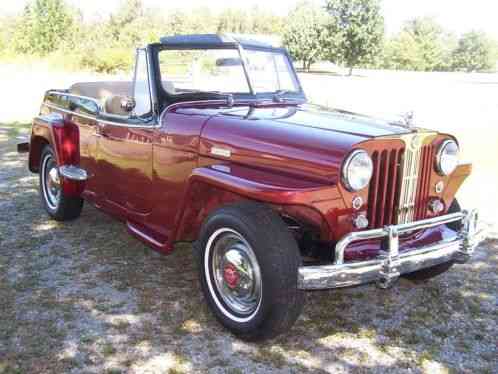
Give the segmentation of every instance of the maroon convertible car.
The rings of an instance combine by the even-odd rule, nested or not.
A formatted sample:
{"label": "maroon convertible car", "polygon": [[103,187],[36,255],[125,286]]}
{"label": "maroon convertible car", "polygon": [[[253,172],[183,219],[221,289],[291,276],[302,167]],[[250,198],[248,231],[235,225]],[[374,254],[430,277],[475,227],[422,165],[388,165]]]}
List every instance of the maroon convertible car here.
{"label": "maroon convertible car", "polygon": [[459,146],[454,136],[412,126],[408,121],[390,122],[339,110],[329,110],[309,105],[286,50],[255,41],[227,35],[193,35],[166,37],[137,51],[133,81],[75,83],[71,88],[46,91],[39,115],[33,121],[30,143],[20,145],[19,150],[29,150],[29,170],[39,174],[41,200],[50,217],[60,221],[79,217],[84,200],[124,222],[131,234],[161,253],[171,254],[177,241],[194,241],[203,293],[217,319],[237,336],[250,340],[268,339],[291,328],[303,308],[305,290],[335,288],[374,282],[386,289],[400,276],[423,281],[448,270],[453,264],[467,261],[483,236],[475,211],[462,211],[454,195],[471,171],[471,165],[458,163]]}

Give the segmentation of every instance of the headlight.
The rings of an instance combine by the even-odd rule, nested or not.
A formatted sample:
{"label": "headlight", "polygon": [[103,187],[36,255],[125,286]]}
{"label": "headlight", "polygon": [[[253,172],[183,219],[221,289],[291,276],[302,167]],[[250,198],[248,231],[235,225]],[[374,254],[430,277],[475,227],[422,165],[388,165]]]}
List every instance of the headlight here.
{"label": "headlight", "polygon": [[451,140],[445,140],[441,145],[438,150],[436,164],[437,172],[441,175],[446,176],[450,174],[455,170],[458,165],[459,159],[459,148],[455,141]]}
{"label": "headlight", "polygon": [[369,155],[364,150],[355,150],[348,156],[343,165],[342,174],[342,180],[348,190],[353,191],[358,191],[364,188],[369,184],[373,171],[373,164]]}

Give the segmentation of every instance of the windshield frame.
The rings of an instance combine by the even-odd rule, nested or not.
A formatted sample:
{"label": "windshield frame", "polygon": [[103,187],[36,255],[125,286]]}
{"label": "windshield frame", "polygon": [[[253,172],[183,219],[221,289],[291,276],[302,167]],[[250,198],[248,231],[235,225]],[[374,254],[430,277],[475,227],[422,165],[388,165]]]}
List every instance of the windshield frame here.
{"label": "windshield frame", "polygon": [[[211,98],[216,99],[221,95],[225,96],[229,95],[233,96],[234,100],[251,100],[255,101],[266,100],[272,100],[287,101],[306,102],[306,98],[299,79],[290,56],[285,48],[254,46],[243,46],[239,43],[225,43],[227,44],[209,46],[192,44],[170,45],[158,44],[152,45],[154,51],[153,55],[156,84],[155,85],[161,96],[165,98],[168,103],[189,100],[202,100]],[[166,50],[172,51],[177,50],[215,50],[217,49],[230,49],[237,50],[241,60],[244,73],[248,85],[249,93],[213,93],[200,91],[192,93],[186,93],[172,94],[167,92],[161,84],[162,80],[161,71],[159,61],[159,52]],[[282,93],[278,91],[272,92],[255,92],[250,72],[248,68],[244,57],[245,51],[256,51],[281,54],[286,58],[287,65],[292,78],[296,86],[296,91],[286,91]]]}

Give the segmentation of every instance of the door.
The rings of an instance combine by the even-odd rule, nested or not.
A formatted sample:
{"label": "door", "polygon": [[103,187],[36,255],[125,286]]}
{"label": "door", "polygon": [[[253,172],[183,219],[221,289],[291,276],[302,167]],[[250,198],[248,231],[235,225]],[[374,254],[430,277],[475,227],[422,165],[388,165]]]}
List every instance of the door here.
{"label": "door", "polygon": [[138,50],[137,55],[132,95],[136,104],[130,116],[122,116],[109,113],[102,113],[98,120],[100,138],[99,139],[99,172],[104,185],[104,203],[108,209],[128,220],[143,222],[152,208],[152,200],[149,193],[152,183],[152,147],[155,131],[155,118],[152,111],[146,50]]}

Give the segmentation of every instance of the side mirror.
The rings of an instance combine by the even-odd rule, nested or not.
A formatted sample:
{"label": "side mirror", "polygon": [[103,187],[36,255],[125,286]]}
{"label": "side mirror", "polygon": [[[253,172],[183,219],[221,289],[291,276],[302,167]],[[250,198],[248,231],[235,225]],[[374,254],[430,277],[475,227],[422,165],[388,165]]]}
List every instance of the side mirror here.
{"label": "side mirror", "polygon": [[104,104],[104,109],[107,114],[117,115],[124,116],[130,116],[131,112],[135,109],[136,103],[134,98],[128,96],[112,95],[107,97]]}

